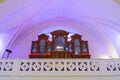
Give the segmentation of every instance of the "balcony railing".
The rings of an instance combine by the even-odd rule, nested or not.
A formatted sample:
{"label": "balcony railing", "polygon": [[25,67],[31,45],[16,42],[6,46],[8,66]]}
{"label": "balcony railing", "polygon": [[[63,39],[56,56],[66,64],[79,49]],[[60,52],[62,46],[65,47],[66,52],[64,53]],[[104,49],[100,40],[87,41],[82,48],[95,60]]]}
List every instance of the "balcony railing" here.
{"label": "balcony railing", "polygon": [[1,59],[0,62],[0,75],[40,75],[38,76],[45,75],[92,75],[90,76],[95,75],[120,75],[120,59],[110,59],[106,60],[100,59]]}

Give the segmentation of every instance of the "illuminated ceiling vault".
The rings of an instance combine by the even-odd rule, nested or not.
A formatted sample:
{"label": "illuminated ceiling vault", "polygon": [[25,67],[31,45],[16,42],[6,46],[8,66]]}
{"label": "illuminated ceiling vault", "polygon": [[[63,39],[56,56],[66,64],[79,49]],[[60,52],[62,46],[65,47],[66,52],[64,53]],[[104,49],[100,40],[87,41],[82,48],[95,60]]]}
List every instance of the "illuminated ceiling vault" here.
{"label": "illuminated ceiling vault", "polygon": [[31,45],[31,41],[36,40],[38,34],[44,33],[48,34],[50,32],[58,29],[65,30],[71,33],[71,34],[78,33],[82,35],[85,40],[88,40],[90,55],[91,53],[91,58],[119,58],[120,56],[120,5],[120,0],[0,0],[0,58],[2,58],[3,54],[5,55],[6,54],[5,49],[9,49],[12,50],[12,54],[10,54],[10,58],[28,58],[28,56],[30,52]]}

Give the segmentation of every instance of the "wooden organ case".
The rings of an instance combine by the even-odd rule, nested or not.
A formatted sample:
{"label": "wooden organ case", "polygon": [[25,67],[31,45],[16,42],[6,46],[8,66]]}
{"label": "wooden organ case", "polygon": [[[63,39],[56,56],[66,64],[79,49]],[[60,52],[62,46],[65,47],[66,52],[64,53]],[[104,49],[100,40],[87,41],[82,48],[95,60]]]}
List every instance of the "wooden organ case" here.
{"label": "wooden organ case", "polygon": [[71,40],[68,41],[68,38],[69,32],[67,32],[63,30],[57,30],[52,32],[51,31],[52,39],[50,42],[49,37],[49,36],[45,34],[42,34],[38,36],[38,40],[34,41],[32,41],[31,52],[29,56],[31,58],[90,58],[90,56],[88,46],[88,41],[86,41],[82,40],[82,36],[78,34],[74,34],[71,36]]}

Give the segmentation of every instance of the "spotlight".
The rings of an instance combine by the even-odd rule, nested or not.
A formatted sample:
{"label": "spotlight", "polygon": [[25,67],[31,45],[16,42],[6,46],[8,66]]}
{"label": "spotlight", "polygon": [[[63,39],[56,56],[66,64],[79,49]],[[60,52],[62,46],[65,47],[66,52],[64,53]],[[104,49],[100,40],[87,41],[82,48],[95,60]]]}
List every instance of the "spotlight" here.
{"label": "spotlight", "polygon": [[8,60],[10,53],[12,53],[12,51],[8,49],[4,50],[7,52],[7,57],[6,57]]}

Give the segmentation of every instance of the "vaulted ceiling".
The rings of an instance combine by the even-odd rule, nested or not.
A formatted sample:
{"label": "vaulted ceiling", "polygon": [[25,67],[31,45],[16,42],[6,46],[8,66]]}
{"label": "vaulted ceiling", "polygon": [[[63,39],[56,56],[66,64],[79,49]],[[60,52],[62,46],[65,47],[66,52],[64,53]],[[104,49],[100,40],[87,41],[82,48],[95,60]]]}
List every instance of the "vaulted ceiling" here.
{"label": "vaulted ceiling", "polygon": [[32,40],[36,40],[38,34],[44,33],[48,34],[50,32],[54,30],[60,29],[65,30],[71,33],[78,33],[82,35],[85,40],[88,40],[90,52],[92,58],[119,58],[120,56],[120,5],[120,0],[0,0],[0,57],[2,58],[3,54],[6,54],[4,49],[8,49],[12,50],[11,58],[27,58],[30,53],[31,43]]}

